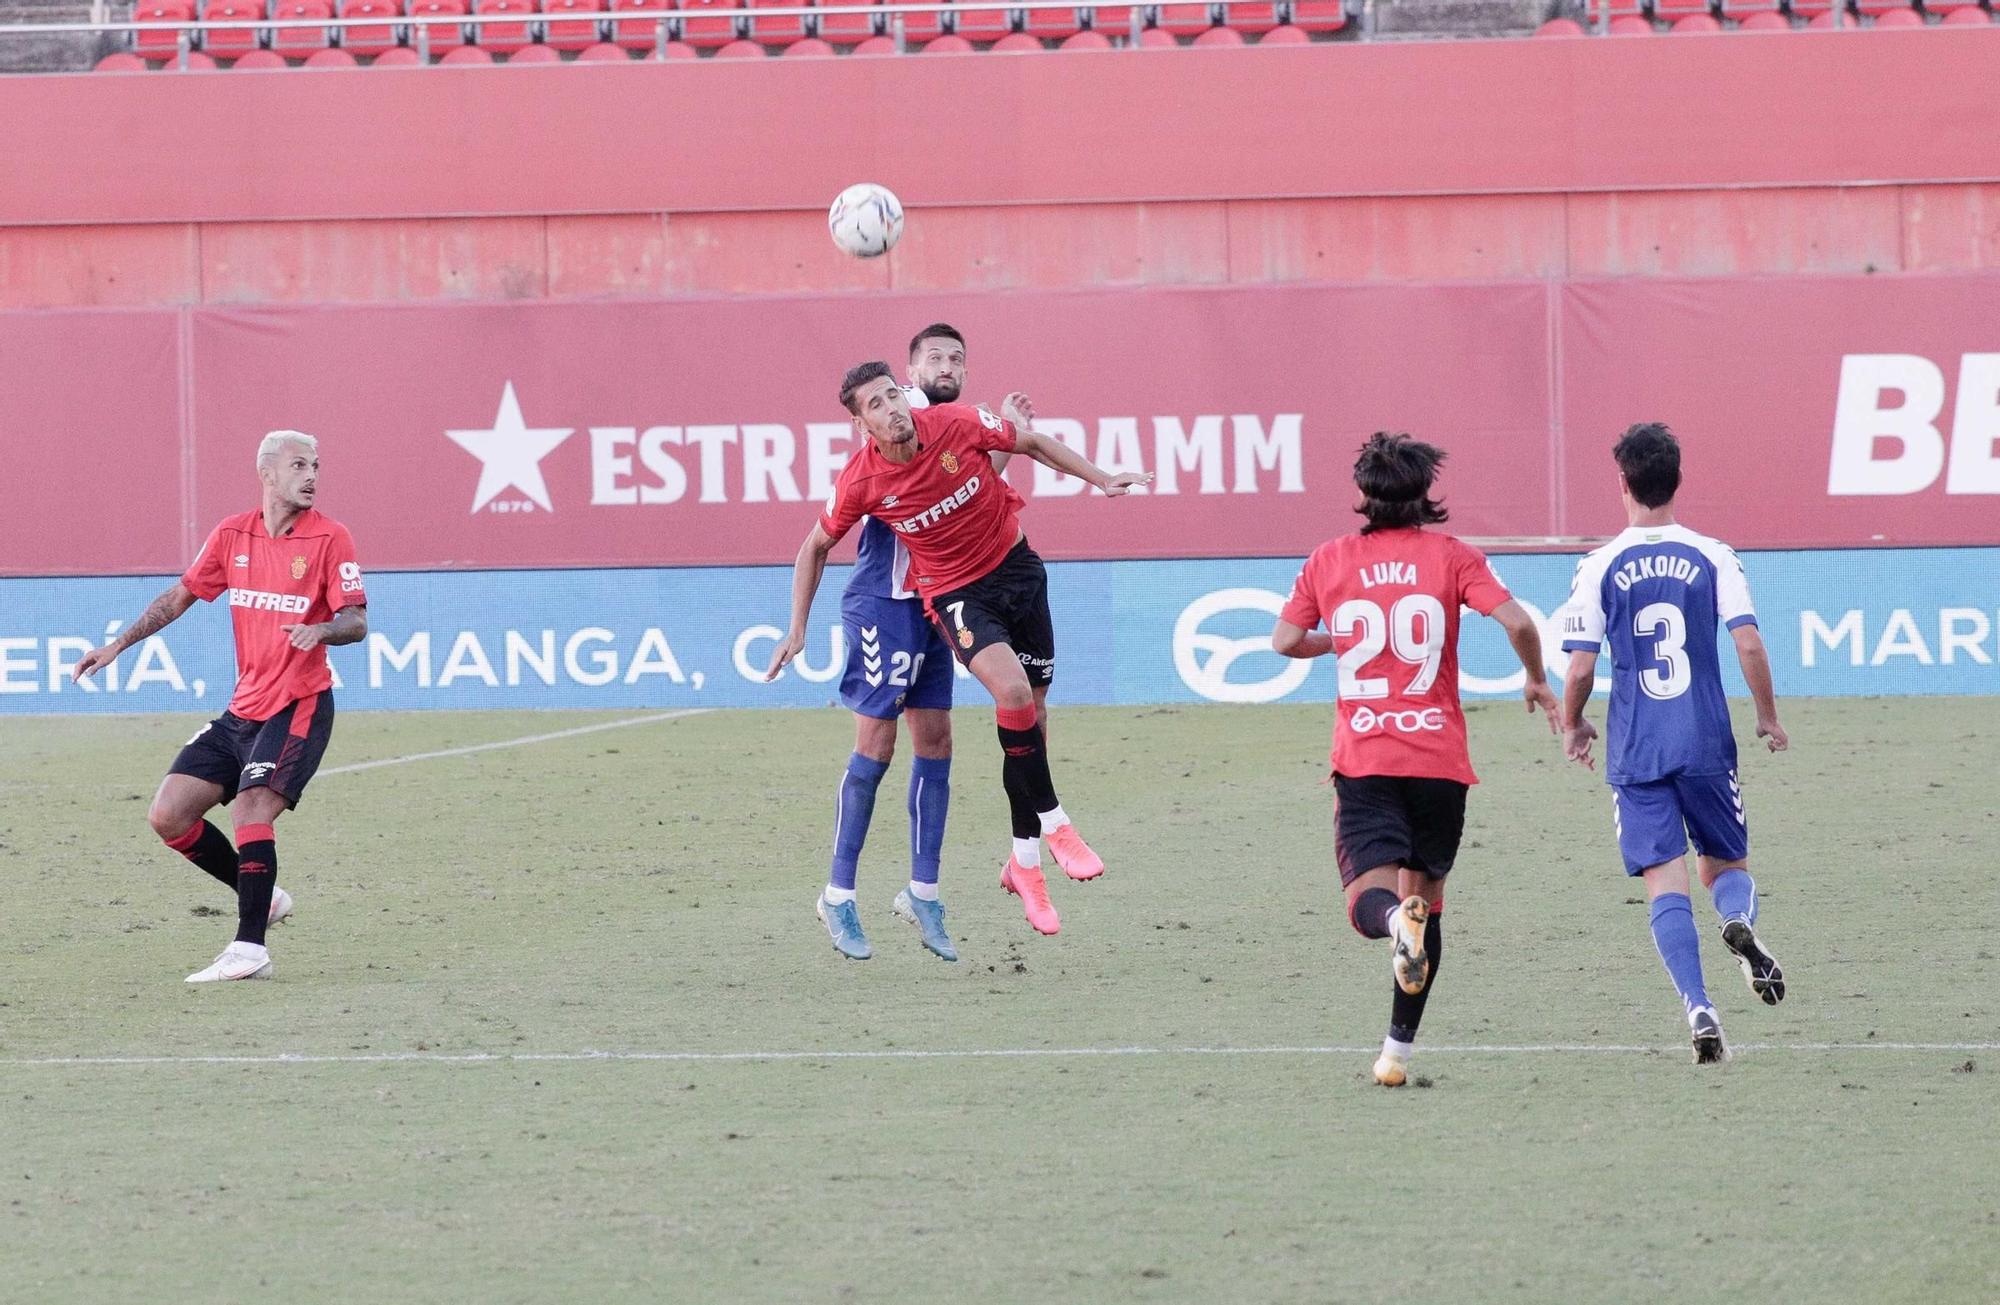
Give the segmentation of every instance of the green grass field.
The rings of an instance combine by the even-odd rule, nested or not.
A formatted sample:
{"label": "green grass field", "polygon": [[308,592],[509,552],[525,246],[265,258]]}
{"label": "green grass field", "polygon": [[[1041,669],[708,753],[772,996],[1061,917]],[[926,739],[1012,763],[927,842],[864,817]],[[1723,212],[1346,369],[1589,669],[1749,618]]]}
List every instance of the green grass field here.
{"label": "green grass field", "polygon": [[[181,983],[231,936],[233,904],[146,830],[145,805],[189,718],[0,719],[0,1301],[448,1302],[854,1300],[1993,1302],[2000,1290],[2000,900],[1994,889],[2000,699],[1790,702],[1791,754],[1744,754],[1765,934],[1787,966],[1792,995],[1770,1011],[1745,991],[1698,902],[1710,982],[1739,1056],[1696,1071],[1634,887],[1617,871],[1606,792],[1511,706],[1472,712],[1476,789],[1414,1087],[1389,1093],[1367,1077],[1388,1011],[1386,951],[1348,930],[1331,861],[1325,708],[1061,709],[1053,733],[1062,796],[1111,868],[1097,884],[1054,883],[1062,935],[1034,937],[995,882],[1006,830],[988,707],[963,711],[944,893],[964,962],[938,963],[887,909],[906,872],[905,758],[885,783],[860,889],[876,959],[842,963],[812,915],[849,723],[842,712],[720,713],[322,778],[279,827],[281,875],[299,910],[272,938],[278,981],[191,989]],[[327,767],[616,720],[601,714],[347,714]]]}

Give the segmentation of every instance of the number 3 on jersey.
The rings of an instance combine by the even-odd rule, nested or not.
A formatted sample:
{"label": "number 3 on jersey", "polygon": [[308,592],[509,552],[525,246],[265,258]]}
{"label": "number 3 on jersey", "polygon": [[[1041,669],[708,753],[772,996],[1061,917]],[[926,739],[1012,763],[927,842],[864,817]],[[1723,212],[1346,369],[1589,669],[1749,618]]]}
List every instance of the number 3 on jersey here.
{"label": "number 3 on jersey", "polygon": [[1430,594],[1410,593],[1398,600],[1386,614],[1377,603],[1364,599],[1349,599],[1336,608],[1330,627],[1336,638],[1357,637],[1357,642],[1338,658],[1339,694],[1342,698],[1377,699],[1392,696],[1388,676],[1362,677],[1358,674],[1388,647],[1400,661],[1420,668],[1401,693],[1405,696],[1421,696],[1430,690],[1439,674],[1445,635],[1445,613],[1441,602]]}
{"label": "number 3 on jersey", "polygon": [[1692,684],[1691,665],[1686,651],[1687,629],[1684,613],[1677,606],[1666,602],[1656,602],[1641,609],[1634,618],[1634,634],[1640,640],[1657,635],[1653,650],[1654,659],[1665,666],[1664,672],[1657,666],[1646,667],[1640,672],[1640,684],[1647,696],[1656,700],[1669,700],[1685,694]]}

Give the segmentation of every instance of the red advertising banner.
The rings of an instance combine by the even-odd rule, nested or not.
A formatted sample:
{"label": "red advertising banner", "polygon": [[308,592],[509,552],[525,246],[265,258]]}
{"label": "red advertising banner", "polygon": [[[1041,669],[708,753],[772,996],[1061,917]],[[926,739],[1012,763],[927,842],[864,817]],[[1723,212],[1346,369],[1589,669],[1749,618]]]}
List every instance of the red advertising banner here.
{"label": "red advertising banner", "polygon": [[902,367],[909,335],[935,319],[955,322],[970,340],[970,398],[997,404],[1010,388],[1033,395],[1042,427],[1109,468],[1153,471],[1154,492],[1112,503],[1021,459],[1010,470],[1034,544],[1052,559],[1295,556],[1350,524],[1352,452],[1373,429],[1409,429],[1451,451],[1442,487],[1461,534],[1518,539],[1607,535],[1622,524],[1608,445],[1633,420],[1668,421],[1688,447],[1685,516],[1744,547],[2000,543],[2000,276],[1099,290],[1072,292],[60,313],[2,314],[0,574],[101,574],[179,569],[210,523],[256,502],[253,451],[267,429],[300,428],[322,439],[321,506],[352,527],[371,568],[763,565],[790,561],[856,438],[835,396],[843,369],[871,357]]}

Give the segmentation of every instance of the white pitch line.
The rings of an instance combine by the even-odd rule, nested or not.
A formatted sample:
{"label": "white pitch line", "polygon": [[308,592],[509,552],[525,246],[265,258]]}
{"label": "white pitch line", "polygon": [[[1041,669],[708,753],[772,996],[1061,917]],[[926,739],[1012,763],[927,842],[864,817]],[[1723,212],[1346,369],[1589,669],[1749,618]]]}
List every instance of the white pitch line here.
{"label": "white pitch line", "polygon": [[[475,1064],[603,1062],[741,1062],[875,1060],[1079,1058],[1206,1056],[1359,1056],[1377,1053],[1379,1046],[1141,1047],[711,1051],[634,1051],[522,1052],[223,1055],[0,1058],[0,1068],[209,1065]],[[1421,1047],[1423,1054],[1524,1055],[1685,1053],[1686,1045],[1600,1044],[1464,1044]],[[2000,1042],[1860,1042],[1749,1043],[1734,1045],[1735,1052],[1828,1052],[1869,1051],[1962,1053],[2000,1051]]]}
{"label": "white pitch line", "polygon": [[463,747],[400,756],[338,766],[319,771],[322,776],[361,772],[377,768],[425,760],[455,757],[586,735],[604,731],[679,719],[709,712],[711,708],[697,708],[672,711]]}

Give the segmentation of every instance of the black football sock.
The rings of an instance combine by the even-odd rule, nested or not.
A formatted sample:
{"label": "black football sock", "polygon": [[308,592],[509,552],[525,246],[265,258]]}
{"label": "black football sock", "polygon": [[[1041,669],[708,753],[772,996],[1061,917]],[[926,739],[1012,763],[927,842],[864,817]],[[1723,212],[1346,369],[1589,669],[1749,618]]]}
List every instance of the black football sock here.
{"label": "black football sock", "polygon": [[264,945],[270,908],[274,891],[277,866],[273,827],[268,824],[238,826],[238,882],[239,924],[236,941]]}
{"label": "black football sock", "polygon": [[1403,1043],[1414,1042],[1429,994],[1437,976],[1441,961],[1442,939],[1440,909],[1433,909],[1425,928],[1424,946],[1428,960],[1428,974],[1422,991],[1414,995],[1403,992],[1399,985],[1392,984],[1392,1012],[1389,1037]]}
{"label": "black football sock", "polygon": [[1399,906],[1401,901],[1392,890],[1377,887],[1366,889],[1358,895],[1350,911],[1350,922],[1359,934],[1368,938],[1378,939],[1389,936],[1388,913]]}
{"label": "black football sock", "polygon": [[166,840],[168,846],[230,888],[235,890],[238,880],[238,854],[231,842],[212,822],[202,819],[177,839]]}
{"label": "black football sock", "polygon": [[1059,805],[1050,772],[1045,738],[1036,721],[1035,708],[1029,706],[1018,709],[997,708],[999,740],[1003,751],[1002,779],[1009,798],[1013,837],[1037,840],[1041,835],[1040,812],[1052,810]]}

